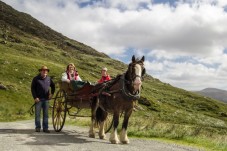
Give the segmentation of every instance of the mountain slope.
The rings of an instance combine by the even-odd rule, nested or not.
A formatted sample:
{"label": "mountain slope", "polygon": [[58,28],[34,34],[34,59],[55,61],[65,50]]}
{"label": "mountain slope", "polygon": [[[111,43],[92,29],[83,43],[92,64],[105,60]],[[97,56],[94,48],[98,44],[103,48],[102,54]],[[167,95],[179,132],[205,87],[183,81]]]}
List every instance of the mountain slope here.
{"label": "mountain slope", "polygon": [[[30,91],[31,80],[38,73],[37,69],[42,65],[47,65],[50,69],[50,74],[55,82],[59,81],[61,75],[65,70],[66,65],[70,62],[75,63],[81,77],[85,81],[87,80],[93,82],[97,81],[100,76],[100,69],[105,66],[109,69],[109,74],[113,77],[126,71],[127,65],[119,61],[111,59],[106,55],[97,51],[92,48],[74,40],[68,38],[54,31],[33,18],[29,15],[19,12],[4,3],[0,1],[0,84],[6,86],[7,90],[0,90],[0,121],[9,121],[30,118],[32,117],[26,112],[33,103]],[[146,76],[143,83],[142,98],[139,102],[147,105],[142,106],[144,111],[134,112],[130,121],[131,135],[155,136],[175,138],[183,137],[186,135],[195,136],[195,135],[208,133],[207,135],[211,135],[210,133],[227,134],[227,104],[190,92],[172,86],[148,75]]]}
{"label": "mountain slope", "polygon": [[197,93],[208,97],[222,101],[222,102],[226,102],[227,104],[227,91],[219,89],[213,88],[207,88],[205,89],[204,89],[200,91],[194,91]]}
{"label": "mountain slope", "polygon": [[[102,53],[98,52],[92,48],[84,44],[68,38],[46,26],[40,22],[29,15],[15,10],[10,6],[6,5],[5,3],[1,2],[0,16],[1,20],[1,28],[5,30],[5,33],[9,32],[15,29],[8,29],[11,27],[15,28],[18,33],[16,34],[21,34],[26,33],[31,34],[36,37],[47,40],[48,41],[55,44],[60,48],[65,49],[71,49],[76,51],[80,51],[82,53],[90,54],[96,56],[104,57],[108,57],[108,56]],[[10,34],[8,35],[9,37],[8,38],[15,41],[20,42],[20,40],[18,37],[14,37]],[[5,29],[4,27],[9,27]],[[7,26],[7,25],[11,25],[12,26]]]}

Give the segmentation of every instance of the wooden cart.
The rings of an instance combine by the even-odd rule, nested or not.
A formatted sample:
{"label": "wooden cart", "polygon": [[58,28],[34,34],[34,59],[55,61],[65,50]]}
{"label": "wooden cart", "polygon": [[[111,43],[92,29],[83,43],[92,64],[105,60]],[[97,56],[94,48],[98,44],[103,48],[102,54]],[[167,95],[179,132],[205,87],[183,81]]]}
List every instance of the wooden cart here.
{"label": "wooden cart", "polygon": [[[98,95],[99,94],[94,92],[94,85],[87,83],[81,88],[77,90],[74,92],[72,87],[71,86],[71,85],[66,82],[59,82],[59,86],[60,88],[56,94],[55,98],[53,98],[54,100],[52,111],[52,121],[54,129],[56,132],[60,132],[64,126],[67,113],[69,116],[80,117],[91,117],[91,115],[81,115],[79,114],[82,109],[91,109],[91,105],[93,98],[94,97]],[[105,130],[106,134],[111,128],[113,123],[113,118],[111,114],[110,114],[105,122]],[[74,114],[70,112],[73,107],[77,110]]]}

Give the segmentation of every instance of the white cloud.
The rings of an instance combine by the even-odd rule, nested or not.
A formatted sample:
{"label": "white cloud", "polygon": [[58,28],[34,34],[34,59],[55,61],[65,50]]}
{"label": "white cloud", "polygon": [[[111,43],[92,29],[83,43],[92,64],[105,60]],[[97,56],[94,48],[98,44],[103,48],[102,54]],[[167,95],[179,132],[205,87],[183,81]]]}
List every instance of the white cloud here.
{"label": "white cloud", "polygon": [[151,2],[151,0],[129,0],[131,1],[125,0],[107,0],[105,1],[109,7],[112,7],[119,8],[119,7],[123,9],[136,9],[140,8],[140,5],[146,3],[146,4],[150,4]]}
{"label": "white cloud", "polygon": [[[95,48],[110,55],[121,56],[127,55],[130,47],[136,50],[135,53],[141,56],[146,55],[147,62],[145,63],[149,72],[164,81],[188,89],[196,89],[209,86],[226,88],[221,80],[225,80],[227,73],[226,69],[227,67],[227,55],[222,52],[227,46],[227,12],[222,8],[227,6],[227,0],[183,0],[177,3],[175,7],[168,4],[153,4],[151,0],[111,0],[99,1],[95,4],[91,3],[87,0],[70,0],[66,1],[60,0],[32,0],[28,1],[22,0],[18,1],[10,0],[2,0],[21,11],[27,12],[47,25],[69,37],[75,39]],[[143,5],[149,8],[143,10]],[[85,5],[79,8],[78,4]],[[90,3],[87,6],[83,3]]]}
{"label": "white cloud", "polygon": [[154,61],[153,62],[145,61],[144,65],[145,64],[146,71],[147,69],[150,73],[155,72],[153,73],[157,72],[161,72],[162,70],[162,73],[164,69],[164,65],[162,63]]}

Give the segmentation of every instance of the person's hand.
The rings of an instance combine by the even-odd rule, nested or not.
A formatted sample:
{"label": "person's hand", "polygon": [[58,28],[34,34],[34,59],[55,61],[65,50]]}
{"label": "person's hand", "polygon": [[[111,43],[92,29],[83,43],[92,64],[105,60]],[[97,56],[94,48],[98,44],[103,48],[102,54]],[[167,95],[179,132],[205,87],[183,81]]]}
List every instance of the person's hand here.
{"label": "person's hand", "polygon": [[51,94],[50,93],[48,99],[51,100],[53,95]]}
{"label": "person's hand", "polygon": [[71,80],[67,79],[67,83],[70,83],[70,81]]}
{"label": "person's hand", "polygon": [[33,102],[38,103],[40,101],[39,98],[37,98],[33,100],[35,101]]}

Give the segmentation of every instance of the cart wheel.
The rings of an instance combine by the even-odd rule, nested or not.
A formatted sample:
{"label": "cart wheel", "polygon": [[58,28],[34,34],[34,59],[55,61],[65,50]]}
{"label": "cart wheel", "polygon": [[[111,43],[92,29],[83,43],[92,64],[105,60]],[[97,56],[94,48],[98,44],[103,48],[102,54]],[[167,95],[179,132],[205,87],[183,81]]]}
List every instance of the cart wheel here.
{"label": "cart wheel", "polygon": [[113,123],[113,114],[108,114],[107,118],[106,119],[104,127],[105,131],[105,133],[107,133],[111,130]]}
{"label": "cart wheel", "polygon": [[66,98],[66,94],[63,90],[59,90],[57,93],[55,98],[54,101],[52,112],[52,121],[54,129],[56,132],[60,132],[62,129],[64,125],[66,116],[67,108],[66,110],[67,105]]}

